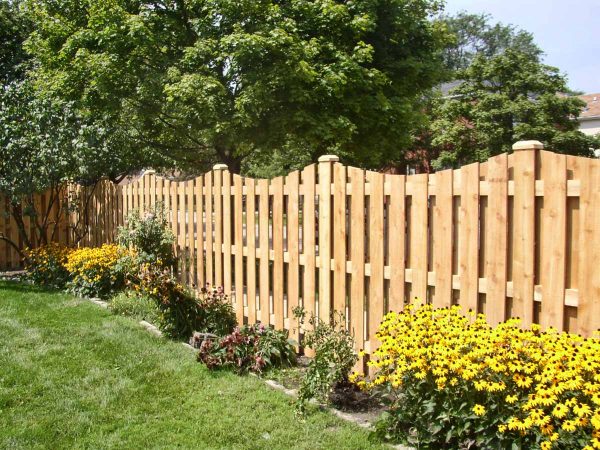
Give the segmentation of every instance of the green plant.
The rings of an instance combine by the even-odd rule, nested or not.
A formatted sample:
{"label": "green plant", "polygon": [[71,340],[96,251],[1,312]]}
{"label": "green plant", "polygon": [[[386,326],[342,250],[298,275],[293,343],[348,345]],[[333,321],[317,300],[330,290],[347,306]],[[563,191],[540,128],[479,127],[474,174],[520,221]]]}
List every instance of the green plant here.
{"label": "green plant", "polygon": [[296,358],[294,347],[294,343],[288,339],[287,331],[278,331],[260,324],[250,326],[236,327],[232,333],[219,339],[196,340],[194,344],[199,348],[198,360],[204,363],[210,369],[229,368],[238,373],[254,372],[261,373],[271,368],[295,365]]}
{"label": "green plant", "polygon": [[58,289],[64,288],[69,279],[70,275],[65,266],[69,257],[70,248],[54,243],[53,243],[33,249],[26,249],[24,253],[25,255],[25,268],[27,278],[36,284]]}
{"label": "green plant", "polygon": [[[308,331],[305,336],[303,345],[314,350],[315,354],[309,365],[301,383],[296,404],[296,413],[302,416],[305,412],[307,402],[313,398],[320,402],[328,403],[330,394],[337,384],[348,382],[350,372],[358,360],[358,356],[354,349],[354,340],[352,334],[345,327],[344,315],[340,313],[333,313],[331,323],[327,323],[314,316],[309,317],[309,324],[313,327],[312,331]],[[305,312],[301,309],[296,309],[294,313],[302,325],[305,319]]]}
{"label": "green plant", "polygon": [[106,244],[98,248],[85,247],[73,250],[69,254],[65,266],[70,274],[70,280],[67,286],[69,291],[80,296],[107,298],[111,295],[125,288],[127,273],[126,268],[131,266],[123,261],[131,261],[132,252],[125,248],[112,244]]}
{"label": "green plant", "polygon": [[158,326],[167,335],[174,338],[189,338],[195,330],[220,335],[230,333],[237,323],[236,317],[230,302],[222,289],[203,288],[197,297],[176,280],[175,280],[168,269],[160,266],[143,264],[134,288],[155,301],[160,312]]}
{"label": "green plant", "polygon": [[154,324],[159,322],[159,312],[155,300],[147,296],[141,295],[137,292],[128,290],[120,293],[110,299],[109,308],[114,314],[132,317],[141,320],[145,320]]}
{"label": "green plant", "polygon": [[163,204],[159,202],[148,211],[144,213],[138,210],[134,210],[128,213],[126,220],[126,225],[118,228],[117,235],[117,240],[120,245],[135,249],[140,264],[147,263],[157,264],[169,267],[175,265],[175,258],[173,252],[174,235],[168,226],[167,214]]}

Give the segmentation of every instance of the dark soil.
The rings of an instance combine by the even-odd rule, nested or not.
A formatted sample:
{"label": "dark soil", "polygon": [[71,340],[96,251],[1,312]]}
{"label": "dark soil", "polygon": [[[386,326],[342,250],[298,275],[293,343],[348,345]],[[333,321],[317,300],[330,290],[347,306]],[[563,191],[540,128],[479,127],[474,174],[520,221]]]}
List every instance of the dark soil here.
{"label": "dark soil", "polygon": [[354,384],[347,382],[337,383],[330,395],[329,400],[334,407],[345,412],[363,412],[377,410],[381,410],[382,406],[377,400],[367,393],[362,391]]}

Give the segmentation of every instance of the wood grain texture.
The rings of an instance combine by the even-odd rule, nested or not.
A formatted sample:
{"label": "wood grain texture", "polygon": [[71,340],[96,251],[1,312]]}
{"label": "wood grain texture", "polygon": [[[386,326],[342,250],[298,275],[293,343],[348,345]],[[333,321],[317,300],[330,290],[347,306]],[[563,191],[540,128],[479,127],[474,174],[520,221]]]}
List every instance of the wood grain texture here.
{"label": "wood grain texture", "polygon": [[[365,179],[363,169],[349,168],[348,170],[351,183],[351,216],[350,220],[351,256],[352,273],[351,280],[350,322],[356,345],[360,351],[364,349],[365,341],[365,334],[364,329],[365,325],[364,312],[365,290],[365,214]],[[362,368],[362,361],[359,361],[358,366]]]}
{"label": "wood grain texture", "polygon": [[227,170],[223,170],[222,173],[223,180],[222,197],[222,212],[223,218],[222,222],[223,230],[223,244],[222,248],[223,260],[223,284],[224,290],[228,295],[232,295],[232,280],[233,276],[232,263],[232,226],[233,220],[231,204],[232,199],[231,182],[231,173]]}
{"label": "wood grain texture", "polygon": [[369,283],[368,312],[368,330],[367,337],[372,343],[372,348],[375,348],[375,334],[383,318],[384,312],[384,242],[383,238],[384,234],[384,175],[379,173],[368,171],[366,177],[370,187],[370,194],[368,216],[369,214],[369,228],[368,239],[370,271]]}
{"label": "wood grain texture", "polygon": [[540,256],[540,280],[542,288],[541,323],[545,328],[551,326],[559,330],[563,330],[564,324],[565,262],[566,238],[566,187],[567,181],[566,156],[540,150],[541,175],[544,182],[544,195],[541,220],[541,245],[543,250]]}
{"label": "wood grain texture", "polygon": [[244,247],[243,242],[243,179],[238,174],[233,175],[235,223],[234,224],[235,248],[235,305],[236,315],[239,324],[243,324],[244,316],[244,262],[243,251]]}
{"label": "wood grain texture", "polygon": [[485,261],[486,269],[486,284],[487,288],[486,301],[486,313],[489,322],[494,325],[505,320],[506,302],[507,260],[507,231],[508,185],[507,157],[505,153],[492,158],[488,161],[487,174],[487,180],[489,184],[487,228],[485,237],[486,255]]}
{"label": "wood grain texture", "polygon": [[246,177],[245,184],[247,192],[246,197],[246,234],[247,256],[247,294],[248,316],[248,323],[252,324],[256,323],[258,306],[256,299],[256,215],[255,180]]}
{"label": "wood grain texture", "polygon": [[205,233],[206,247],[205,252],[206,254],[205,263],[206,283],[215,287],[215,283],[213,267],[213,235],[214,231],[213,212],[213,172],[208,172],[204,178],[205,183],[204,196],[204,202],[206,211],[205,214]]}
{"label": "wood grain texture", "polygon": [[346,281],[347,275],[346,271],[347,253],[346,243],[347,241],[347,223],[346,212],[347,208],[346,195],[346,167],[341,164],[337,163],[333,167],[333,225],[334,235],[332,236],[334,252],[333,253],[333,311],[336,313],[346,314]]}
{"label": "wood grain texture", "polygon": [[260,316],[260,321],[266,325],[270,324],[270,279],[269,260],[270,260],[269,251],[269,180],[258,180],[259,200],[259,255],[260,259],[259,274],[259,294]]}
{"label": "wood grain texture", "polygon": [[299,258],[299,180],[299,172],[296,171],[289,174],[286,179],[286,186],[288,194],[287,221],[287,237],[288,261],[287,312],[289,319],[289,335],[295,342],[299,342],[299,325],[293,314],[295,308],[300,305],[299,296],[300,292],[299,285],[299,275],[300,271]]}
{"label": "wood grain texture", "polygon": [[578,331],[585,336],[590,336],[594,332],[600,329],[600,272],[598,268],[598,261],[600,254],[600,160],[587,160],[581,171],[580,225],[580,237],[579,241],[583,243],[579,252],[579,278],[578,282],[579,290]]}
{"label": "wood grain texture", "polygon": [[405,181],[406,177],[403,175],[386,175],[386,180],[391,186],[388,212],[389,216],[388,220],[389,226],[388,234],[389,238],[388,248],[390,271],[390,283],[389,306],[390,311],[399,311],[403,308],[405,299],[405,280],[406,258],[406,204]]}
{"label": "wood grain texture", "polygon": [[273,313],[275,317],[275,322],[274,324],[277,329],[283,329],[285,316],[284,311],[284,267],[283,260],[284,260],[283,247],[283,177],[278,177],[270,181],[273,194],[272,213],[272,244],[274,256],[273,261]]}
{"label": "wood grain texture", "polygon": [[429,242],[428,235],[428,178],[427,174],[409,175],[406,180],[413,185],[410,220],[410,267],[412,270],[412,280],[411,293],[413,298],[417,298],[424,303],[427,299],[428,257]]}
{"label": "wood grain texture", "polygon": [[535,266],[535,161],[536,155],[535,150],[523,150],[514,152],[514,208],[512,228],[513,232],[513,316],[520,317],[523,326],[528,327],[533,323],[534,304]]}
{"label": "wood grain texture", "polygon": [[446,170],[435,173],[434,177],[436,189],[435,201],[435,205],[433,209],[433,237],[434,241],[433,248],[433,270],[435,273],[435,294],[433,297],[433,306],[438,308],[451,306],[452,300],[452,271],[453,217],[453,170]]}

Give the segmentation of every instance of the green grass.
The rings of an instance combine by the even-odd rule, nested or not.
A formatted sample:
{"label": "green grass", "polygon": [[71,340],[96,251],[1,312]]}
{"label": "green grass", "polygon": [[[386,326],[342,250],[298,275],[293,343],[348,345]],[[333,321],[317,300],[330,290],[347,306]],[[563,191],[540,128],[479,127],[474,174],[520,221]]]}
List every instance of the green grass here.
{"label": "green grass", "polygon": [[314,410],[302,424],[295,419],[290,398],[270,389],[255,377],[238,377],[228,372],[210,372],[195,360],[194,352],[180,344],[156,337],[146,332],[132,319],[113,315],[88,302],[60,293],[49,293],[34,287],[0,281],[0,449],[118,448],[277,449],[319,449],[360,449],[383,448],[381,444],[369,442],[368,432],[338,419],[328,413]]}

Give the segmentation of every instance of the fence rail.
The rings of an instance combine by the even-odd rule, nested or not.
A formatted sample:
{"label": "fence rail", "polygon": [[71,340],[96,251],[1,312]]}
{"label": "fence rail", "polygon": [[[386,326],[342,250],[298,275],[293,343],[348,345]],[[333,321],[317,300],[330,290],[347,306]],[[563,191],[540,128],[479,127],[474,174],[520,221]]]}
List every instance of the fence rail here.
{"label": "fence rail", "polygon": [[[344,166],[333,156],[322,157],[317,164],[272,180],[246,178],[230,173],[224,165],[216,165],[213,171],[190,181],[174,182],[149,172],[125,185],[98,184],[89,206],[93,220],[82,245],[96,245],[113,240],[117,226],[122,225],[128,211],[148,208],[160,201],[166,206],[176,241],[180,280],[190,285],[218,284],[231,294],[239,322],[259,320],[287,330],[297,339],[299,330],[291,311],[298,305],[326,320],[332,311],[344,312],[359,346],[368,352],[374,348],[374,334],[386,310],[397,310],[408,300],[418,296],[440,307],[455,305],[485,313],[494,324],[511,316],[521,317],[526,325],[534,322],[588,335],[600,327],[600,161],[547,152],[535,141],[516,143],[513,154],[504,154],[454,170],[406,176],[382,174]],[[0,241],[0,268],[18,265],[18,253]],[[0,228],[15,237],[15,221],[5,216]]]}

